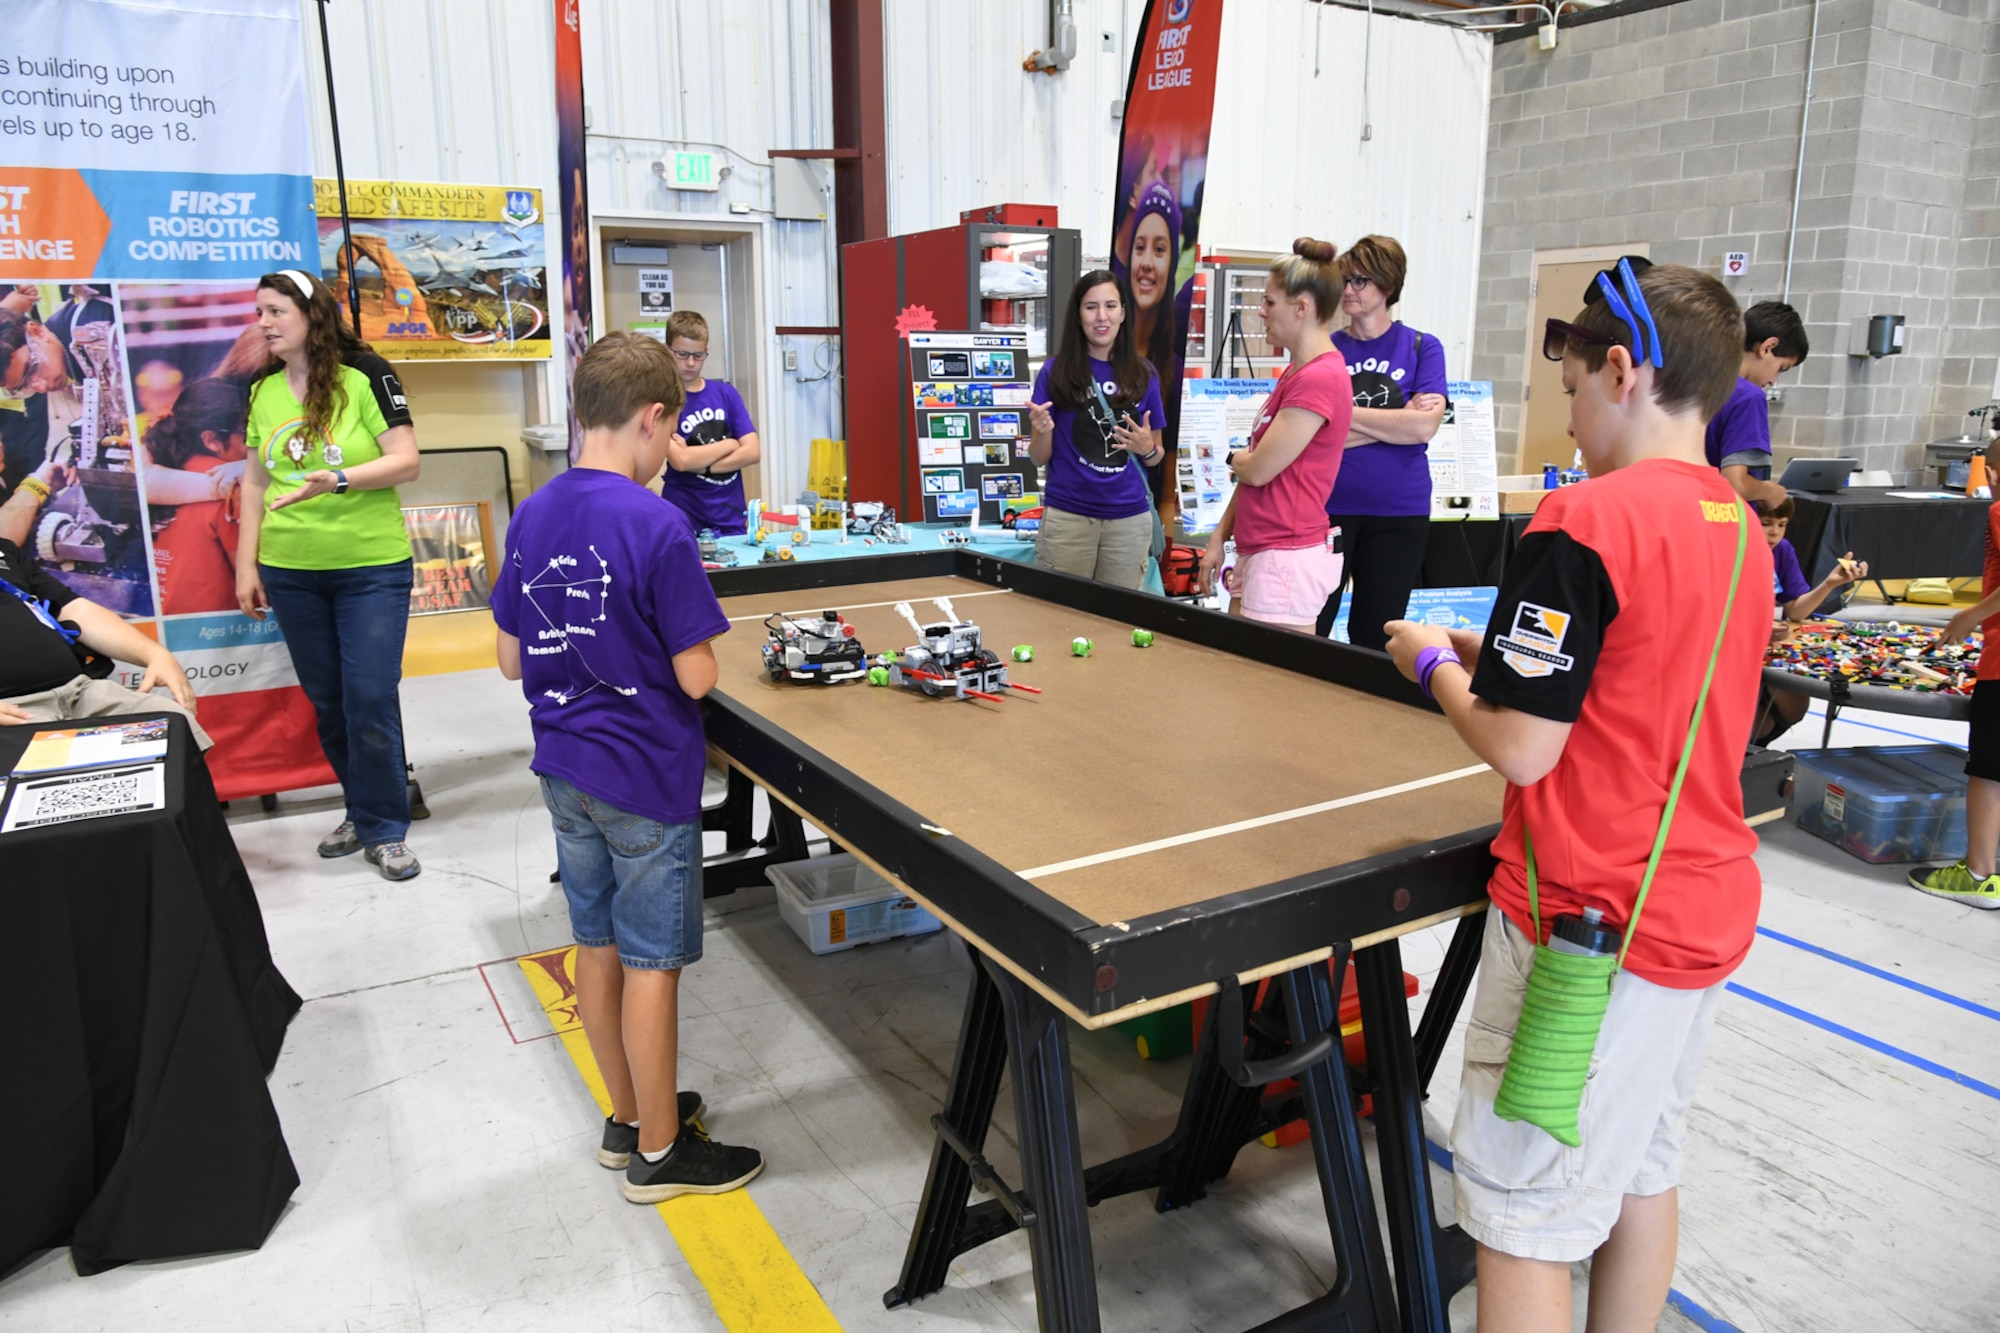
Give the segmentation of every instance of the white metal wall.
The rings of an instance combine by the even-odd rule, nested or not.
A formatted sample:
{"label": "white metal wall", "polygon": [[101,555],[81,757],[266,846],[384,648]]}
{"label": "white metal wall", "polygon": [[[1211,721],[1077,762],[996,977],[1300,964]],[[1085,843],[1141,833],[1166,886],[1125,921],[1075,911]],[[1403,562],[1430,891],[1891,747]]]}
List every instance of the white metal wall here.
{"label": "white metal wall", "polygon": [[[1411,253],[1412,274],[1401,314],[1443,340],[1454,376],[1470,364],[1491,48],[1484,37],[1382,15],[1366,14],[1309,0],[1232,0],[1226,9],[1202,241],[1211,248],[1282,250],[1302,232],[1347,243],[1368,230],[1397,236]],[[736,203],[763,219],[765,325],[831,325],[838,321],[833,223],[774,221],[769,148],[832,145],[828,0],[580,0],[590,129],[590,195],[596,211],[664,219],[727,213]],[[884,0],[890,230],[905,233],[955,223],[962,209],[1009,201],[1056,204],[1091,256],[1107,251],[1119,129],[1111,107],[1122,96],[1144,0],[1076,0],[1077,57],[1063,74],[1027,74],[1020,64],[1047,41],[1048,0]],[[355,0],[327,7],[350,176],[540,186],[555,201],[551,0]],[[803,486],[810,438],[839,433],[839,377],[825,376],[834,348],[772,334],[764,339],[765,402],[755,403],[766,442],[765,486],[771,498],[790,498]],[[733,168],[716,194],[668,191],[650,164],[676,147],[719,149]],[[319,69],[317,0],[299,0],[308,38],[319,173],[333,171]],[[1361,141],[1363,59],[1368,67],[1370,140]],[[798,353],[798,371],[782,370],[786,350]]]}
{"label": "white metal wall", "polygon": [[[1443,342],[1452,378],[1469,375],[1481,226],[1491,49],[1488,37],[1378,13],[1372,21],[1364,11],[1301,0],[1231,3],[1225,13],[1212,144],[1227,146],[1211,153],[1202,225],[1204,246],[1285,252],[1299,234],[1332,240],[1344,247],[1369,232],[1396,237],[1409,254],[1410,274],[1397,315]],[[1363,142],[1363,63],[1367,65],[1369,138]]]}

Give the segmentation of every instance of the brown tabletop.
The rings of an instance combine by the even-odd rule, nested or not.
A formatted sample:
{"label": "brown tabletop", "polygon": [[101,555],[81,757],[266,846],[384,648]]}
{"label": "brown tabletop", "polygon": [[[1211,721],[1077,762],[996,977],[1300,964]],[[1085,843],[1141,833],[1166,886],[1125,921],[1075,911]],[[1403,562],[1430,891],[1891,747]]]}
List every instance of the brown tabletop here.
{"label": "brown tabletop", "polygon": [[[1164,622],[1186,610],[1160,600],[1152,647],[1131,646],[1133,625],[1020,591],[955,577],[844,584],[723,599],[734,629],[715,643],[722,674],[717,692],[985,855],[1092,923],[1113,928],[1333,867],[1400,853],[1498,820],[1503,783],[1465,748],[1442,716],[1175,635]],[[841,611],[871,655],[905,648],[914,636],[893,605],[906,600],[926,624],[942,619],[937,597],[950,597],[959,616],[981,626],[986,646],[1005,658],[1017,643],[1035,647],[1032,663],[1008,663],[1012,679],[1044,693],[1010,692],[1003,702],[934,699],[900,688],[772,682],[760,667],[763,621],[771,612]],[[1068,645],[1078,635],[1096,641],[1088,658],[1072,657]],[[1296,940],[1295,954],[1336,941]]]}

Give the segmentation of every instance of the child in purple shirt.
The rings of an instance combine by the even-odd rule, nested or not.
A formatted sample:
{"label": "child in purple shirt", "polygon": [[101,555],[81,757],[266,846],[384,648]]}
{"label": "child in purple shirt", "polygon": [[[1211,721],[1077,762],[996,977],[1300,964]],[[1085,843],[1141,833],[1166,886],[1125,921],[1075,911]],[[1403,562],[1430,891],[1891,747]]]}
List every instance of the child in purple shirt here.
{"label": "child in purple shirt", "polygon": [[[1773,591],[1776,619],[1788,622],[1806,622],[1833,591],[1867,576],[1868,565],[1848,552],[1816,587],[1807,582],[1796,553],[1785,535],[1796,506],[1790,497],[1761,515],[1765,537],[1772,550],[1774,573]],[[1805,695],[1762,691],[1758,719],[1753,732],[1754,744],[1769,745],[1805,715],[1809,701]]]}
{"label": "child in purple shirt", "polygon": [[711,529],[722,535],[740,535],[747,531],[747,508],[741,471],[758,462],[762,453],[754,424],[741,395],[727,381],[706,379],[703,372],[708,356],[708,327],[699,312],[677,311],[668,318],[667,345],[674,359],[685,398],[674,425],[667,452],[668,467],[661,477],[661,495],[687,516],[694,530]]}
{"label": "child in purple shirt", "polygon": [[1708,462],[1719,469],[1745,500],[1771,508],[1787,497],[1783,485],[1771,480],[1772,450],[1766,393],[1783,373],[1799,365],[1809,353],[1809,343],[1802,321],[1793,306],[1768,300],[1751,306],[1745,313],[1745,348],[1739,369],[1739,378],[1726,402],[1706,427],[1705,446]]}
{"label": "child in purple shirt", "polygon": [[578,460],[523,503],[510,522],[504,561],[491,593],[501,671],[522,684],[530,702],[537,772],[555,830],[559,868],[578,950],[576,971],[579,1014],[612,1103],[596,1158],[603,1167],[625,1170],[624,1196],[635,1203],[655,1203],[687,1193],[716,1194],[739,1188],[763,1170],[761,1154],[681,1131],[702,1111],[701,1096],[676,1088],[678,982],[681,969],[701,956],[702,920],[700,797],[706,750],[697,702],[719,679],[711,641],[730,628],[704,574],[692,528],[676,507],[656,503],[643,485],[665,462],[683,392],[666,347],[622,330],[595,342],[576,367],[573,409],[584,432]]}

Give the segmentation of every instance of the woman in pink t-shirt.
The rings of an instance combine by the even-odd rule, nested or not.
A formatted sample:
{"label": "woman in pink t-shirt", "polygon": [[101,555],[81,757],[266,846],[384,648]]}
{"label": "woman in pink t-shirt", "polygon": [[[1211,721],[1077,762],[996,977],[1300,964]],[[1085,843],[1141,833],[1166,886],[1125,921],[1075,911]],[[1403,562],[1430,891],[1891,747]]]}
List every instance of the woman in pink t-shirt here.
{"label": "woman in pink t-shirt", "polygon": [[1202,559],[1203,586],[1210,589],[1227,541],[1234,536],[1237,562],[1230,584],[1230,613],[1313,635],[1316,615],[1341,578],[1341,559],[1331,548],[1323,504],[1335,481],[1353,416],[1352,383],[1344,358],[1335,352],[1329,328],[1340,312],[1341,282],[1333,243],[1300,237],[1289,255],[1271,265],[1263,301],[1267,341],[1290,354],[1291,364],[1271,393],[1246,449],[1231,456],[1230,465],[1237,486]]}

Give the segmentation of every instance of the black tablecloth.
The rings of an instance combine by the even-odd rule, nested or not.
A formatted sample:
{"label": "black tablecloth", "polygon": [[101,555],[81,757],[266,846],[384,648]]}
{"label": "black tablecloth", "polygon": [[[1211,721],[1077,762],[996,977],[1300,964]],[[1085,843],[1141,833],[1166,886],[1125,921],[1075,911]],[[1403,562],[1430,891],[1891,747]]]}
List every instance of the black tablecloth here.
{"label": "black tablecloth", "polygon": [[[0,943],[11,1010],[0,1039],[0,1274],[37,1249],[70,1243],[77,1271],[88,1274],[136,1260],[257,1247],[299,1183],[265,1080],[276,1060],[287,1024],[302,1003],[272,963],[257,901],[189,730],[176,716],[166,760],[166,808],[0,835]],[[0,775],[9,772],[35,731],[63,724],[0,726]]]}
{"label": "black tablecloth", "polygon": [[1790,492],[1796,508],[1787,533],[1808,581],[1818,583],[1847,551],[1870,564],[1870,578],[1977,577],[1982,573],[1988,502],[1960,498],[1917,500],[1891,497],[1887,488],[1852,487],[1837,493]]}
{"label": "black tablecloth", "polygon": [[1498,586],[1506,564],[1534,515],[1530,514],[1507,514],[1496,520],[1432,521],[1424,566],[1417,586],[1427,588],[1477,586]]}

